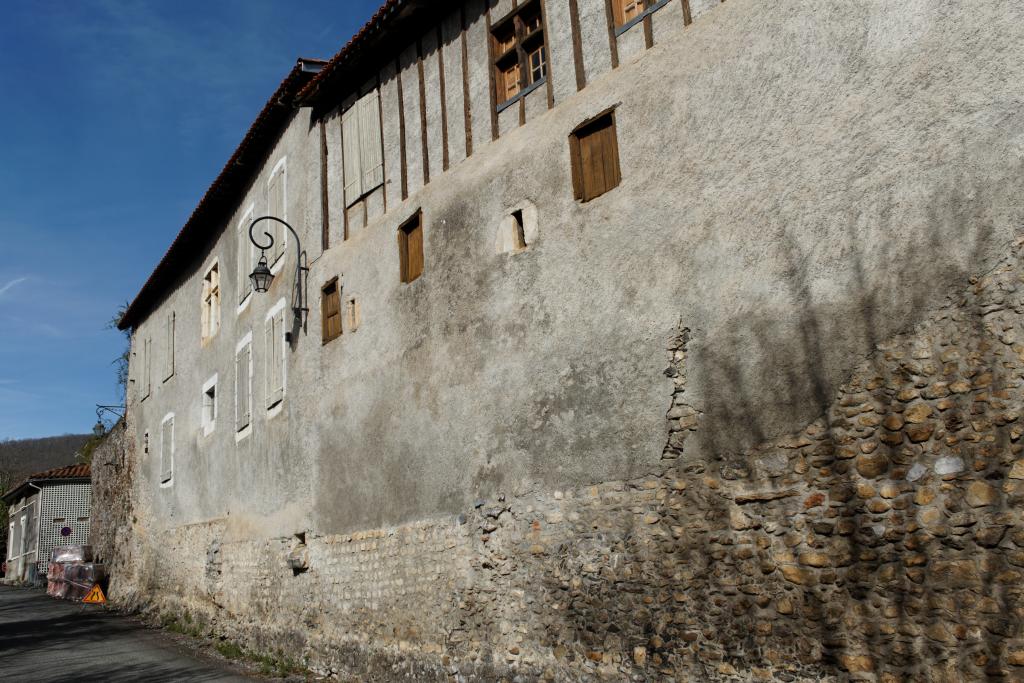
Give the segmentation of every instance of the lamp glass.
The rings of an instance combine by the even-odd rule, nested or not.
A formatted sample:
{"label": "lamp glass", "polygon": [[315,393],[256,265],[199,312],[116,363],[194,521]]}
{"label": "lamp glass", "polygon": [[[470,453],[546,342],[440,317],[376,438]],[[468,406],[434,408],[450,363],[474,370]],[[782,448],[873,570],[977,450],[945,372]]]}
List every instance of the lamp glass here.
{"label": "lamp glass", "polygon": [[256,267],[250,276],[250,279],[254,290],[258,293],[264,293],[268,291],[273,280],[274,276],[268,266],[265,255],[262,255]]}

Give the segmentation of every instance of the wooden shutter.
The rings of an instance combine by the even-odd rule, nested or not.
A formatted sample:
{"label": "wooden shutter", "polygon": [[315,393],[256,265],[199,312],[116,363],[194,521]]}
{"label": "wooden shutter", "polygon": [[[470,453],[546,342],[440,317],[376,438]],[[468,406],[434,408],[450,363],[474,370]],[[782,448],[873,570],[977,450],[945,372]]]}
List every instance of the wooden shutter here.
{"label": "wooden shutter", "polygon": [[283,374],[284,352],[284,309],[271,317],[267,322],[266,328],[267,336],[267,359],[268,364],[266,377],[267,391],[267,408],[272,407],[283,399],[284,378]]}
{"label": "wooden shutter", "polygon": [[361,192],[365,194],[383,183],[383,166],[382,143],[379,97],[378,91],[374,90],[359,101],[359,155],[362,174],[362,185]]}
{"label": "wooden shutter", "polygon": [[616,187],[621,181],[616,134],[613,114],[609,112],[577,129],[570,138],[570,149],[573,163],[574,189],[577,198],[585,202],[595,198]]}
{"label": "wooden shutter", "polygon": [[400,282],[409,283],[420,277],[424,269],[423,234],[421,214],[417,214],[400,228],[398,233],[400,264]]}
{"label": "wooden shutter", "polygon": [[151,390],[151,368],[152,358],[151,338],[145,338],[143,345],[143,364],[142,369],[143,375],[142,379],[143,387],[143,398],[149,397]]}
{"label": "wooden shutter", "polygon": [[360,160],[360,126],[359,105],[358,103],[345,112],[342,118],[344,182],[344,200],[347,208],[362,195],[362,166]]}
{"label": "wooden shutter", "polygon": [[340,296],[337,277],[322,287],[321,305],[322,313],[322,342],[326,343],[342,335]]}
{"label": "wooden shutter", "polygon": [[[269,215],[286,220],[286,200],[285,196],[286,180],[286,168],[282,165],[271,179],[268,190],[269,200]],[[268,257],[270,263],[276,262],[284,253],[286,235],[284,226],[277,221],[261,222],[261,226],[269,222],[269,232],[274,236],[274,245]]]}
{"label": "wooden shutter", "polygon": [[172,418],[163,422],[161,429],[161,482],[164,483],[170,481],[173,475],[173,451],[174,445],[173,441],[174,431],[173,426],[174,422]]}
{"label": "wooden shutter", "polygon": [[174,374],[174,344],[175,322],[175,313],[171,312],[166,316],[165,329],[166,350],[165,357],[165,371],[162,379],[167,380]]}
{"label": "wooden shutter", "polygon": [[251,343],[246,345],[236,354],[235,365],[236,387],[236,428],[239,432],[250,424],[251,404]]}
{"label": "wooden shutter", "polygon": [[239,296],[238,300],[240,304],[250,294],[252,287],[249,277],[254,265],[251,258],[252,252],[251,244],[248,233],[248,228],[252,220],[252,215],[248,214],[243,220],[239,227],[238,256],[238,290]]}

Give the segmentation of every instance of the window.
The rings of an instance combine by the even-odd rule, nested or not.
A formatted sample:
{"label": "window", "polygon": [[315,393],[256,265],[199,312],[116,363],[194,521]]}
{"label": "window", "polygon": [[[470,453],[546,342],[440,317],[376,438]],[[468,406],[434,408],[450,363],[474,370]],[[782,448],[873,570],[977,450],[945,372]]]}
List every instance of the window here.
{"label": "window", "polygon": [[163,419],[161,426],[160,463],[160,481],[162,486],[168,486],[172,482],[173,476],[174,434],[174,416],[172,412]]}
{"label": "window", "polygon": [[499,105],[506,103],[544,80],[547,72],[547,54],[543,26],[541,0],[528,0],[492,28],[492,42],[494,58],[496,100]]}
{"label": "window", "polygon": [[149,338],[143,338],[141,348],[141,399],[143,400],[150,396],[152,383],[151,380],[152,376],[151,372],[152,340]]}
{"label": "window", "polygon": [[374,90],[360,99],[342,115],[344,189],[345,207],[350,206],[365,195],[383,184],[384,178],[379,96],[378,91]]}
{"label": "window", "polygon": [[215,375],[204,384],[202,391],[202,427],[204,435],[209,435],[214,431],[218,412],[217,407],[217,375]]}
{"label": "window", "polygon": [[574,193],[576,199],[587,202],[615,188],[621,180],[614,114],[613,110],[609,111],[581,125],[570,136],[570,148]]}
{"label": "window", "polygon": [[358,300],[354,297],[347,299],[346,306],[346,325],[350,332],[355,332],[358,328],[361,322],[360,306]]}
{"label": "window", "polygon": [[336,338],[342,334],[342,329],[340,297],[338,278],[336,277],[322,287],[321,307],[322,311],[322,339],[324,344]]}
{"label": "window", "polygon": [[203,280],[201,334],[204,342],[215,336],[219,330],[220,318],[220,288],[219,265],[216,260],[206,273]]}
{"label": "window", "polygon": [[400,280],[404,283],[409,283],[422,276],[424,265],[422,217],[421,212],[419,212],[399,228],[398,237],[400,264]]}
{"label": "window", "polygon": [[[286,174],[285,159],[281,159],[272,171],[268,184],[268,215],[287,220],[286,212]],[[285,252],[287,237],[286,229],[282,224],[276,221],[263,221],[257,229],[270,233],[273,237],[273,245],[267,252],[268,263],[272,266],[277,263]]]}
{"label": "window", "polygon": [[169,312],[165,319],[165,353],[164,358],[165,364],[163,377],[163,381],[166,381],[174,375],[174,345],[175,323],[175,312]]}
{"label": "window", "polygon": [[505,215],[498,227],[495,246],[498,254],[508,253],[513,254],[523,251],[538,238],[538,212],[536,206],[528,200],[524,200],[519,206]]}
{"label": "window", "polygon": [[268,410],[273,408],[283,402],[285,378],[285,303],[283,299],[269,312],[265,322],[266,358],[265,388],[266,392],[266,406]]}
{"label": "window", "polygon": [[145,431],[143,435],[143,453],[148,455],[150,451],[150,435],[149,431]]}
{"label": "window", "polygon": [[251,424],[252,402],[252,336],[249,332],[236,347],[235,368],[235,409],[236,439],[244,436]]}
{"label": "window", "polygon": [[636,23],[646,15],[652,13],[666,4],[668,0],[612,0],[615,27],[623,31]]}
{"label": "window", "polygon": [[248,231],[254,217],[254,207],[250,207],[237,226],[238,247],[237,258],[238,265],[237,280],[238,301],[240,305],[246,301],[252,291],[252,285],[249,277],[255,265],[254,250]]}

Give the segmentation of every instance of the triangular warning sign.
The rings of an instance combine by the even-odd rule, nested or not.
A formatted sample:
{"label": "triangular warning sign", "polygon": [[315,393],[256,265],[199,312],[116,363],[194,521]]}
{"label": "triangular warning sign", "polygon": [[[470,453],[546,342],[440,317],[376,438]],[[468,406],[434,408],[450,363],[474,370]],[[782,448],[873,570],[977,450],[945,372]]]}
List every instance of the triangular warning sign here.
{"label": "triangular warning sign", "polygon": [[86,596],[82,600],[83,603],[94,604],[105,604],[107,601],[105,596],[101,588],[98,584],[95,584]]}

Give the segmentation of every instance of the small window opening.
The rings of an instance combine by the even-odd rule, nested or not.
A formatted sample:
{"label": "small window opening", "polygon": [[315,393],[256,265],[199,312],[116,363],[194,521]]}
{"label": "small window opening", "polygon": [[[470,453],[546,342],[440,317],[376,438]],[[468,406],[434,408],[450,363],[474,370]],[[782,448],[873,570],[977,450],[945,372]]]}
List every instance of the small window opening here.
{"label": "small window opening", "polygon": [[326,344],[342,335],[342,324],[340,300],[340,289],[337,276],[322,287],[321,305],[322,315],[322,343]]}
{"label": "small window opening", "polygon": [[346,326],[350,332],[355,332],[359,327],[361,321],[360,306],[359,301],[354,297],[350,297],[346,303]]}
{"label": "small window opening", "polygon": [[569,136],[574,194],[576,199],[586,203],[618,186],[621,180],[614,111],[608,111],[581,125]]}
{"label": "small window opening", "polygon": [[518,253],[524,250],[537,239],[537,209],[531,202],[525,201],[522,205],[505,216],[498,228],[495,247],[498,254],[507,253]]}
{"label": "small window opening", "polygon": [[417,279],[422,275],[424,268],[424,248],[423,241],[422,214],[420,211],[399,228],[398,237],[400,264],[400,282],[409,283]]}
{"label": "small window opening", "polygon": [[205,387],[203,393],[202,418],[202,422],[204,434],[210,434],[214,429],[217,416],[216,385],[216,381]]}

